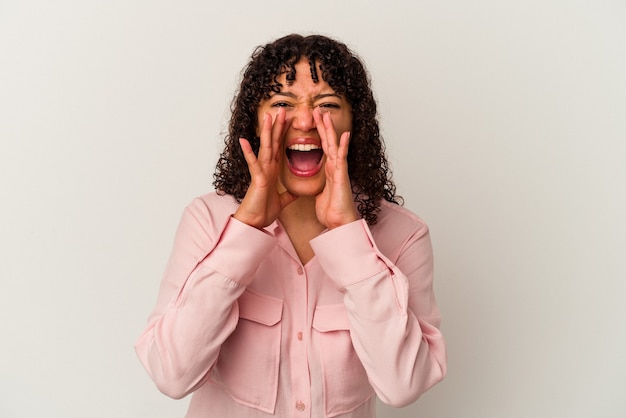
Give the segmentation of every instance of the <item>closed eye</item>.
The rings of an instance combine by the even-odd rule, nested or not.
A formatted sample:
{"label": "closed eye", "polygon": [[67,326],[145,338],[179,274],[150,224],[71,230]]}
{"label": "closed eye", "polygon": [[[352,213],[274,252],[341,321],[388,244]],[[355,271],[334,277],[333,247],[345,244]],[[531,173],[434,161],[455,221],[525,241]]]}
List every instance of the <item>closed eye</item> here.
{"label": "closed eye", "polygon": [[290,105],[289,103],[285,102],[276,102],[271,105],[271,106],[276,108],[283,107],[289,107]]}

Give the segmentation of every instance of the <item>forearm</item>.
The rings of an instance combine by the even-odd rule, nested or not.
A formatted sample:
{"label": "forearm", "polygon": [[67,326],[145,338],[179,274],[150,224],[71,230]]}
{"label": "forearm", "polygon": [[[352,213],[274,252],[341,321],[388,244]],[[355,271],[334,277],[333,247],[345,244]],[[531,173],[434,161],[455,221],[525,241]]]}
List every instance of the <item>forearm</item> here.
{"label": "forearm", "polygon": [[388,270],[345,288],[344,300],[350,320],[353,345],[368,374],[371,383],[380,399],[384,402],[394,406],[404,406],[410,404],[445,376],[446,358],[444,342],[439,329],[425,319],[418,319],[415,314],[407,305],[408,296],[406,279],[402,273],[397,270]]}
{"label": "forearm", "polygon": [[[164,277],[159,301],[146,329],[136,343],[136,351],[144,366],[161,391],[174,398],[180,398],[191,392],[204,382],[219,353],[220,347],[236,327],[239,315],[237,300],[251,280],[254,272],[262,259],[276,243],[274,238],[261,231],[230,218],[223,228],[213,231],[197,223],[198,216],[190,214],[181,221],[172,256]],[[214,235],[213,239],[205,239],[198,231],[204,234]],[[191,266],[184,260],[199,260]]]}
{"label": "forearm", "polygon": [[377,248],[368,227],[362,220],[322,235],[311,242],[324,269],[344,293],[344,301],[349,316],[353,346],[367,372],[371,384],[384,402],[397,406],[407,405],[444,377],[446,366],[445,345],[439,329],[439,316],[432,292],[432,254],[426,228],[410,238],[401,250],[395,264],[385,257]]}
{"label": "forearm", "polygon": [[221,344],[232,332],[237,325],[238,315],[237,299],[246,287],[205,268],[201,267],[193,273],[183,291],[186,295],[182,301],[172,301],[159,316],[153,318],[136,343],[137,354],[152,379],[163,393],[174,398],[182,398],[202,384],[217,358]]}

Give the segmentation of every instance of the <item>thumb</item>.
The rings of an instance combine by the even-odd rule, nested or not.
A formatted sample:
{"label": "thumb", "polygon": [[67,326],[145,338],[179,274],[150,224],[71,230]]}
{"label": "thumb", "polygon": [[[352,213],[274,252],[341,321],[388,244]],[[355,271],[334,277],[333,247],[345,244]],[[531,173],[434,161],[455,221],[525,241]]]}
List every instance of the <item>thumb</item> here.
{"label": "thumb", "polygon": [[281,206],[283,209],[287,206],[295,201],[295,200],[299,197],[287,191],[285,191],[279,195],[280,202]]}

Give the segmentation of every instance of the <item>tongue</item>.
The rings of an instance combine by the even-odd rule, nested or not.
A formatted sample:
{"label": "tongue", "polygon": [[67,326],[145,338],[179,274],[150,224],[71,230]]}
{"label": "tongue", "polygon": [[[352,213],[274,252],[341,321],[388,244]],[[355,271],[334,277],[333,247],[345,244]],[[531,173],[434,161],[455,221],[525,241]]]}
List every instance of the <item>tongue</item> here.
{"label": "tongue", "polygon": [[322,156],[322,150],[300,151],[291,150],[289,158],[292,166],[299,171],[310,171],[316,168]]}

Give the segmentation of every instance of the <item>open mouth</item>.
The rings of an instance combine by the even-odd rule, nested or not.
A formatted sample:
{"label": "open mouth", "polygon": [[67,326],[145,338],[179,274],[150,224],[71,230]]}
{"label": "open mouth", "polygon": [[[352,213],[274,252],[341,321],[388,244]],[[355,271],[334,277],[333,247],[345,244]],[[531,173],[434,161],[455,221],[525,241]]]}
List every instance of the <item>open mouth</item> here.
{"label": "open mouth", "polygon": [[289,169],[296,175],[306,177],[315,175],[321,168],[321,164],[324,153],[320,146],[312,144],[294,144],[287,149],[286,153]]}

